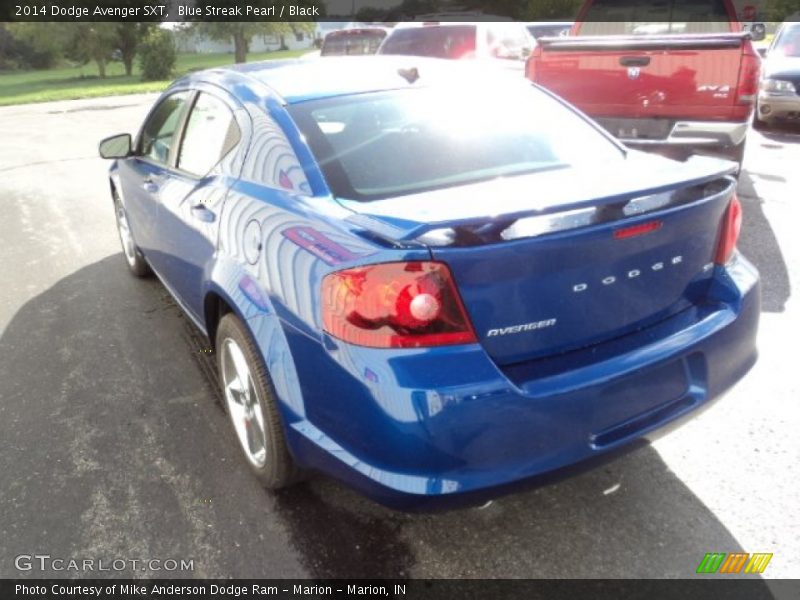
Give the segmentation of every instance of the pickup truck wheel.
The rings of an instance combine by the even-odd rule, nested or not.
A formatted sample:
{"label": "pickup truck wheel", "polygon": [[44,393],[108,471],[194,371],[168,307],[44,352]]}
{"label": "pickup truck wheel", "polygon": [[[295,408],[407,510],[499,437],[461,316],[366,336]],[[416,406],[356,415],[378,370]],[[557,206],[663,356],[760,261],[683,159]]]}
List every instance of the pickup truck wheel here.
{"label": "pickup truck wheel", "polygon": [[754,129],[769,129],[771,125],[770,121],[761,119],[759,115],[760,113],[758,104],[753,112],[753,121],[752,121]]}
{"label": "pickup truck wheel", "polygon": [[731,160],[737,162],[739,166],[740,173],[742,168],[745,153],[746,145],[746,141],[743,141],[739,144],[731,148],[727,157]]}
{"label": "pickup truck wheel", "polygon": [[146,277],[153,274],[143,255],[136,244],[132,232],[130,228],[125,209],[118,195],[114,192],[113,198],[117,227],[125,258],[131,273],[137,277]]}
{"label": "pickup truck wheel", "polygon": [[275,490],[295,482],[297,470],[287,447],[280,417],[269,374],[249,333],[241,321],[234,314],[227,314],[221,319],[216,336],[216,345],[220,378],[226,408],[232,425],[248,464],[251,470],[265,488]]}
{"label": "pickup truck wheel", "polygon": [[741,172],[745,152],[746,142],[744,141],[735,146],[720,146],[709,148],[703,153],[714,157],[721,158],[738,163],[739,168],[739,172]]}

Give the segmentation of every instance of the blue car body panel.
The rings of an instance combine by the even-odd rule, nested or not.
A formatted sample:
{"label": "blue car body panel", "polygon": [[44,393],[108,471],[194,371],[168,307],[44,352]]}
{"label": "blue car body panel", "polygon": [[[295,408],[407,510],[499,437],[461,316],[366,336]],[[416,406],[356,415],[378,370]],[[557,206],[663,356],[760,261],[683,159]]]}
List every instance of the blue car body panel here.
{"label": "blue car body panel", "polygon": [[[138,245],[168,289],[202,330],[213,335],[209,302],[221,299],[246,323],[271,374],[290,450],[298,465],[332,474],[378,500],[408,507],[432,501],[444,502],[525,480],[613,450],[681,418],[719,396],[744,374],[756,358],[755,341],[759,311],[759,281],[754,268],[740,255],[723,267],[710,263],[719,232],[703,224],[720,221],[731,191],[729,186],[699,204],[671,209],[674,227],[615,246],[610,241],[611,223],[585,228],[565,247],[559,234],[460,248],[433,248],[415,240],[422,234],[457,222],[472,225],[492,217],[465,207],[451,191],[402,199],[359,203],[334,198],[312,153],[286,107],[321,97],[403,87],[391,73],[408,58],[272,62],[195,74],[178,81],[165,94],[180,90],[202,90],[222,98],[236,115],[243,139],[217,170],[199,180],[134,157],[117,161],[111,168],[111,182],[122,198]],[[478,343],[418,349],[378,349],[347,344],[323,332],[319,292],[325,275],[345,268],[383,262],[436,259],[449,264],[476,331]],[[521,196],[524,177],[508,185],[505,217],[523,218],[646,194],[659,194],[679,183],[698,184],[727,177],[731,167],[711,160],[680,166],[661,158],[641,158],[641,168],[603,184],[599,173],[569,190],[565,173],[552,175],[559,197],[546,202]],[[541,330],[539,337],[487,335],[490,329],[546,319],[557,319],[560,331]],[[612,289],[599,281],[666,262],[684,275],[668,272]],[[508,298],[501,315],[482,301],[488,285]],[[572,313],[564,313],[565,293],[585,281],[594,295],[575,295]],[[607,270],[596,272],[582,264],[582,257],[598,251],[607,257]],[[453,66],[415,60],[448,78]],[[660,307],[643,290],[658,284]],[[159,177],[157,189],[142,183],[153,172]],[[646,214],[626,224],[648,221]],[[193,210],[201,202],[208,214]]]}

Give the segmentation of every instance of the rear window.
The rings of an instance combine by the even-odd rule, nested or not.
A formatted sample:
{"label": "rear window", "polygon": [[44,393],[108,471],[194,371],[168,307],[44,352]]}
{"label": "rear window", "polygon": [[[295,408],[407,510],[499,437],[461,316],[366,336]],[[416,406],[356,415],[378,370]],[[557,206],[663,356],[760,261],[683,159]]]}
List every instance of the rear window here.
{"label": "rear window", "polygon": [[408,55],[455,59],[473,56],[476,48],[476,27],[471,25],[459,25],[455,26],[428,26],[395,29],[385,41],[380,50],[380,54]]}
{"label": "rear window", "polygon": [[700,33],[726,33],[731,31],[731,21],[724,0],[653,0],[649,2],[638,0],[595,0],[583,20],[578,35],[646,35]]}
{"label": "rear window", "polygon": [[529,25],[527,28],[531,35],[536,39],[543,37],[553,37],[563,35],[569,32],[571,26],[563,25]]}
{"label": "rear window", "polygon": [[292,105],[289,109],[312,149],[334,194],[342,198],[366,201],[541,171],[622,159],[625,153],[606,136],[562,104],[530,85],[520,83],[504,89],[491,85],[492,93],[475,87],[460,89],[452,87],[409,89],[331,98]]}
{"label": "rear window", "polygon": [[368,55],[376,53],[381,43],[386,36],[386,32],[379,30],[373,31],[343,32],[344,33],[329,34],[325,39],[321,51],[321,56],[344,55]]}

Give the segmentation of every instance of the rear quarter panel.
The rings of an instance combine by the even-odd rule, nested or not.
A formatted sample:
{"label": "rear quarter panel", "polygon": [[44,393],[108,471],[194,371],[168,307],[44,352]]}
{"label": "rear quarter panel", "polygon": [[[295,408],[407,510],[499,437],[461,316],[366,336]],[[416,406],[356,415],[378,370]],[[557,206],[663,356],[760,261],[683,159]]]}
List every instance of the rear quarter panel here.
{"label": "rear quarter panel", "polygon": [[[207,276],[207,290],[230,300],[253,334],[271,376],[287,432],[311,427],[324,432],[345,448],[352,448],[356,437],[347,437],[353,407],[343,410],[341,398],[362,398],[369,381],[353,375],[355,368],[349,353],[337,351],[337,342],[323,332],[320,305],[321,282],[325,275],[334,271],[363,264],[404,260],[427,260],[431,256],[425,247],[400,249],[384,246],[360,237],[345,220],[352,213],[338,205],[322,186],[312,165],[302,164],[309,151],[281,106],[273,101],[254,101],[246,104],[253,121],[252,143],[239,178],[229,190],[221,218],[218,256]],[[293,453],[295,436],[287,435]]]}

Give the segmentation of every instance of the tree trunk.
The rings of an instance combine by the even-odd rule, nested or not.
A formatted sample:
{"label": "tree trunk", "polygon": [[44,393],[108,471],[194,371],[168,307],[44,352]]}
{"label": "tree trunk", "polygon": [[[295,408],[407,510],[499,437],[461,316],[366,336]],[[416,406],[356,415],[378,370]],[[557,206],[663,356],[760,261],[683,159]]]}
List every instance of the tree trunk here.
{"label": "tree trunk", "polygon": [[246,58],[248,47],[246,36],[240,30],[234,33],[235,60],[236,63],[242,63],[246,62]]}
{"label": "tree trunk", "polygon": [[124,65],[125,71],[126,76],[131,76],[132,74],[133,63],[134,55],[132,54],[123,53],[122,60]]}
{"label": "tree trunk", "polygon": [[102,79],[106,78],[106,61],[105,57],[96,57],[96,62],[98,67],[99,75]]}

